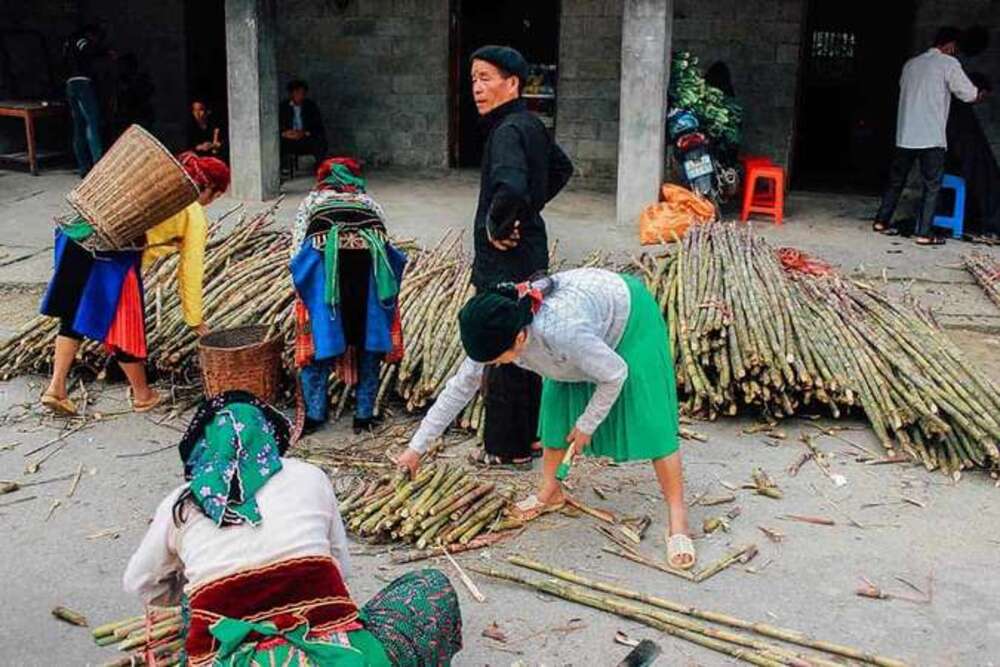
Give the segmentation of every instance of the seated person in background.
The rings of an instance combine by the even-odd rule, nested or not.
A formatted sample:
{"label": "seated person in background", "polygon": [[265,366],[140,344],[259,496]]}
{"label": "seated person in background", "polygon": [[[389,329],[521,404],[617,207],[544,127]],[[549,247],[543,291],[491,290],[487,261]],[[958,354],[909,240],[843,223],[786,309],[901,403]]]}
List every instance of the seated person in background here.
{"label": "seated person in background", "polygon": [[284,455],[290,443],[290,425],[282,414],[245,391],[229,391],[203,402],[178,445],[186,482],[168,495],[159,505],[143,541],[130,560],[124,576],[124,589],[153,604],[182,604],[184,654],[180,664],[202,667],[213,665],[302,665],[360,667],[447,665],[461,648],[461,619],[458,597],[444,573],[428,569],[406,573],[381,590],[362,608],[356,604],[345,582],[351,571],[345,533],[331,481],[319,467]]}
{"label": "seated person in background", "polygon": [[304,81],[294,80],[287,85],[289,98],[281,103],[279,110],[279,125],[281,133],[281,155],[310,155],[314,157],[316,168],[327,155],[327,144],[324,126],[318,106],[311,100],[306,98],[308,86]]}
{"label": "seated person in background", "polygon": [[212,117],[212,112],[207,103],[201,99],[194,99],[191,104],[191,113],[188,124],[187,134],[189,150],[200,156],[206,156],[219,157],[225,160],[224,139],[221,127]]}

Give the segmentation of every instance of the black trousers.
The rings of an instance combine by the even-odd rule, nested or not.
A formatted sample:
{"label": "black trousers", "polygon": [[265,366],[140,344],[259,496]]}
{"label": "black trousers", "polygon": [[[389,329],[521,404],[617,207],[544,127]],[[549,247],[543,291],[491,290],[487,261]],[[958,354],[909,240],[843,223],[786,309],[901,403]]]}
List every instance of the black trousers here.
{"label": "black trousers", "polygon": [[310,136],[299,140],[293,140],[282,137],[280,141],[280,150],[282,158],[288,155],[313,155],[315,162],[315,169],[327,157],[327,143],[325,138],[321,136]]}
{"label": "black trousers", "polygon": [[538,422],[542,384],[542,378],[536,374],[512,364],[486,367],[484,378],[485,421],[484,432],[484,445],[486,453],[499,457],[504,461],[516,458],[525,458],[531,455],[531,445],[537,440]]}
{"label": "black trousers", "polygon": [[929,235],[936,210],[937,200],[944,171],[946,150],[941,148],[911,149],[896,147],[889,173],[889,183],[876,216],[876,221],[889,225],[891,221],[908,176],[914,162],[919,162],[920,174],[923,185],[921,201],[918,211],[915,236],[921,237]]}

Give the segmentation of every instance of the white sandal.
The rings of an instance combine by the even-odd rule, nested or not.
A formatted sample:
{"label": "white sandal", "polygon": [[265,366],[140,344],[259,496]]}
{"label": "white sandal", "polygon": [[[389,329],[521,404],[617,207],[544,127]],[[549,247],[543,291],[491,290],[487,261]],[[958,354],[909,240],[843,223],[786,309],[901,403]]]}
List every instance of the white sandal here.
{"label": "white sandal", "polygon": [[[667,531],[665,538],[667,549],[667,562],[670,567],[680,570],[689,570],[694,566],[696,559],[696,554],[693,542],[689,536],[683,533],[678,533],[671,536]],[[679,565],[674,562],[677,558],[685,555],[690,556],[691,560],[685,564]]]}
{"label": "white sandal", "polygon": [[566,504],[565,498],[559,502],[550,504],[544,503],[539,499],[537,495],[533,494],[515,504],[511,516],[516,519],[525,523],[529,522],[545,514],[558,511],[564,508]]}

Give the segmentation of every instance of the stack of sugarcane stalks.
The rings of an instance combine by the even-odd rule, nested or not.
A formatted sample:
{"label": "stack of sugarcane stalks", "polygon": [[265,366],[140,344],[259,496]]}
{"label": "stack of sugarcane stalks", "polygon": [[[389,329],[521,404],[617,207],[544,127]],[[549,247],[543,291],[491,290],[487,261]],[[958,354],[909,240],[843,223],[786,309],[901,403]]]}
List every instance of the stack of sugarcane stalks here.
{"label": "stack of sugarcane stalks", "polygon": [[[463,358],[457,323],[457,311],[472,294],[470,257],[462,250],[461,235],[449,233],[435,247],[425,251],[408,246],[409,261],[399,296],[406,352],[403,362],[383,365],[376,410],[381,414],[387,398],[401,397],[408,411],[421,408],[438,395]],[[228,235],[220,235],[218,223],[211,229],[204,259],[203,308],[205,321],[213,330],[263,323],[284,337],[286,375],[283,385],[286,400],[293,396],[294,293],[287,266],[291,245],[291,233],[272,230],[273,208],[242,221]],[[197,391],[201,382],[195,332],[184,321],[176,281],[178,254],[158,260],[144,272],[149,361],[173,389],[188,388]],[[15,337],[0,345],[0,377],[7,378],[26,373],[49,373],[52,347],[59,321],[41,316],[28,323]],[[81,347],[77,362],[98,371],[107,358],[102,345],[88,340]],[[459,426],[477,431],[483,427],[483,402],[478,398],[460,415]],[[353,391],[335,378],[330,387],[331,402],[339,416]]]}
{"label": "stack of sugarcane stalks", "polygon": [[905,663],[898,659],[880,655],[846,645],[814,638],[804,633],[767,624],[744,620],[726,613],[699,609],[690,605],[628,589],[621,586],[587,578],[573,572],[556,568],[519,556],[510,556],[507,561],[515,565],[548,575],[548,579],[532,580],[517,573],[479,565],[469,565],[469,569],[483,575],[515,583],[565,600],[597,609],[642,623],[676,637],[739,660],[766,667],[782,665],[836,667],[843,664],[842,659],[886,667],[905,667]]}
{"label": "stack of sugarcane stalks", "polygon": [[[210,230],[204,259],[203,308],[205,321],[214,329],[261,323],[274,324],[284,330],[291,341],[292,292],[287,267],[291,233],[267,229],[273,220],[273,209],[268,209],[238,224],[230,235],[220,235],[218,222]],[[144,273],[144,284],[149,362],[161,371],[176,386],[197,385],[200,381],[197,363],[197,337],[193,329],[184,323],[176,277],[179,255],[175,253],[154,262]],[[29,372],[47,373],[50,367],[52,343],[58,328],[58,320],[41,316],[26,324],[20,333],[0,347],[0,375],[6,378]],[[85,340],[78,355],[78,361],[95,369],[102,367],[106,356],[102,344]]]}
{"label": "stack of sugarcane stalks", "polygon": [[366,483],[362,482],[346,497],[339,509],[348,528],[355,535],[379,542],[410,542],[422,550],[430,546],[466,545],[478,535],[508,528],[504,515],[513,495],[509,489],[499,489],[495,483],[481,480],[462,468],[438,463],[423,467],[413,480],[400,476],[384,476]]}
{"label": "stack of sugarcane stalks", "polygon": [[974,252],[964,256],[965,267],[973,276],[994,304],[1000,307],[1000,261],[982,252]]}
{"label": "stack of sugarcane stalks", "polygon": [[105,664],[105,667],[128,667],[134,665],[147,665],[146,656],[151,652],[157,665],[166,667],[179,664],[183,641],[180,636],[182,621],[179,607],[151,608],[147,615],[136,616],[97,627],[93,631],[93,637],[98,646],[112,646],[128,654],[119,659]]}
{"label": "stack of sugarcane stalks", "polygon": [[692,228],[674,255],[658,258],[645,257],[636,262],[668,320],[679,390],[686,411],[713,419],[720,414],[734,414],[745,404],[779,418],[820,406],[836,417],[854,407],[862,409],[891,457],[898,450],[931,469],[939,468],[949,474],[974,466],[995,467],[1000,463],[996,442],[1000,442],[1000,394],[990,381],[967,362],[955,346],[919,308],[893,303],[879,289],[832,274],[817,276],[785,270],[771,247],[748,230],[729,224],[713,224]]}

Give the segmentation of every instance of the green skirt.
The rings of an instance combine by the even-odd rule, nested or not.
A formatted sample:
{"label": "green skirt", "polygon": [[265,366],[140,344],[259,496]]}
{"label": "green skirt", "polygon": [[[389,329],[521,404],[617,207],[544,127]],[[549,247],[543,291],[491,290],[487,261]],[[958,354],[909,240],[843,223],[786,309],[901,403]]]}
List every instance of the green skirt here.
{"label": "green skirt", "polygon": [[[678,404],[673,365],[669,349],[666,324],[654,299],[639,279],[629,275],[622,275],[629,289],[631,301],[629,319],[616,351],[628,365],[629,372],[620,395],[606,418],[594,432],[590,446],[583,452],[589,455],[609,457],[616,461],[653,460],[671,455],[678,450]],[[545,448],[566,449],[567,437],[595,391],[594,383],[578,382],[564,382],[544,379],[539,420],[539,439]]]}

